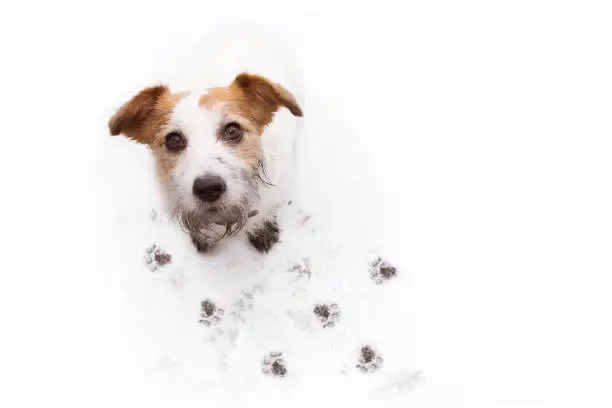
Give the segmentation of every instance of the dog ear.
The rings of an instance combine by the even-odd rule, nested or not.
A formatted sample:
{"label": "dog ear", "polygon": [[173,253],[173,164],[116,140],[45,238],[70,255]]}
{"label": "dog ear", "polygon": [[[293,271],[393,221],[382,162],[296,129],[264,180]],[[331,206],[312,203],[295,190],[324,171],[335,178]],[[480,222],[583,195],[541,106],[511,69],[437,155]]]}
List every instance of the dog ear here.
{"label": "dog ear", "polygon": [[276,111],[281,106],[286,106],[294,116],[302,117],[303,113],[295,98],[291,93],[281,86],[263,77],[246,73],[241,73],[234,79],[234,83],[239,87],[249,96],[252,101],[265,107],[272,113]]}
{"label": "dog ear", "polygon": [[120,107],[116,114],[110,119],[108,124],[110,133],[113,136],[121,134],[140,143],[146,144],[150,142],[153,136],[151,129],[157,115],[158,105],[161,98],[170,92],[167,86],[161,85],[156,86],[145,88]]}

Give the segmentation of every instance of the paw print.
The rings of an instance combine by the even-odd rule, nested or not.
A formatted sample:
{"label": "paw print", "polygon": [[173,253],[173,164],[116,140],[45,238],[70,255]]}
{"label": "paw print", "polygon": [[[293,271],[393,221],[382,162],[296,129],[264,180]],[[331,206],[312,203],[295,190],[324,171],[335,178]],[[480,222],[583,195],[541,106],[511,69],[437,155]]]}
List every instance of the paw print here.
{"label": "paw print", "polygon": [[152,245],[146,249],[145,254],[145,266],[152,272],[156,272],[159,268],[171,263],[172,259],[171,255],[155,245]]}
{"label": "paw print", "polygon": [[386,261],[382,260],[382,258],[378,257],[374,261],[370,263],[370,270],[369,268],[370,278],[378,285],[379,285],[397,276],[397,269]]}
{"label": "paw print", "polygon": [[340,311],[336,303],[331,303],[327,304],[318,304],[314,306],[313,311],[315,315],[320,322],[324,328],[332,328],[338,323],[340,315]]}
{"label": "paw print", "polygon": [[211,301],[207,299],[202,301],[200,311],[200,317],[199,323],[203,324],[204,326],[209,327],[218,324],[225,312],[222,308],[219,308]]}
{"label": "paw print", "polygon": [[360,371],[364,373],[371,373],[377,371],[382,366],[383,359],[371,346],[365,345],[360,349],[360,354],[356,368]]}
{"label": "paw print", "polygon": [[269,375],[282,378],[286,376],[287,372],[286,365],[281,352],[271,352],[266,355],[262,361],[261,365],[263,373]]}
{"label": "paw print", "polygon": [[306,278],[307,280],[311,279],[312,272],[310,263],[310,259],[304,257],[302,264],[296,263],[287,270],[287,272],[295,275],[297,280],[302,278]]}
{"label": "paw print", "polygon": [[260,285],[255,285],[251,291],[242,291],[242,296],[236,301],[231,304],[231,308],[229,316],[232,321],[236,322],[245,323],[247,314],[254,308],[254,299],[256,293],[261,293],[263,289]]}

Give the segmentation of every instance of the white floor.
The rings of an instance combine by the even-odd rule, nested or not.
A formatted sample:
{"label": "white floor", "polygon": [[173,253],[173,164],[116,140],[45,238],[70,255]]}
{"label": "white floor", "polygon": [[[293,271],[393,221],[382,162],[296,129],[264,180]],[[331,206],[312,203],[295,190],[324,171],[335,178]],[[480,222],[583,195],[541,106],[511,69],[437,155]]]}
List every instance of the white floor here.
{"label": "white floor", "polygon": [[[3,14],[4,139],[3,162],[5,259],[3,270],[1,366],[4,407],[152,407],[233,406],[254,401],[274,406],[359,406],[377,403],[385,407],[612,407],[612,295],[612,31],[610,6],[603,1],[448,2],[311,2],[309,6],[285,2],[132,2],[110,0],[92,5],[65,1],[14,8]],[[187,239],[170,225],[161,211],[146,149],[107,134],[106,122],[115,109],[134,92],[161,79],[213,23],[232,19],[261,21],[294,48],[305,79],[305,132],[302,143],[299,193],[283,214],[283,242],[264,258],[239,242],[214,258],[196,255]],[[367,262],[379,255],[398,268],[398,276],[378,286],[370,279]],[[311,309],[320,302],[336,302],[342,314],[336,327],[323,329]],[[356,367],[360,346],[372,345],[384,360],[379,371],[363,374]],[[262,374],[261,360],[271,351],[282,352],[288,368],[283,380]],[[144,264],[145,249],[154,243],[172,255],[172,262],[152,273]],[[209,299],[226,311],[214,329],[199,324],[201,300]],[[310,269],[310,275],[297,273],[295,265]]]}

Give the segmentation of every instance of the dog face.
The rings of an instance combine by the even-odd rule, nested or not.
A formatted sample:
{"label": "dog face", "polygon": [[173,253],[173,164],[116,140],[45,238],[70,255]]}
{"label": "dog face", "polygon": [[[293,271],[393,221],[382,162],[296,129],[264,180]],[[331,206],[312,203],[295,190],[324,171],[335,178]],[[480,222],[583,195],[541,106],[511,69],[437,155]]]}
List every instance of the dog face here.
{"label": "dog face", "polygon": [[209,89],[206,93],[192,93],[172,94],[166,86],[157,86],[144,89],[121,107],[108,123],[111,135],[123,134],[131,139],[149,146],[155,156],[159,179],[173,213],[185,229],[193,233],[205,233],[217,224],[226,225],[226,233],[240,230],[248,218],[249,212],[258,199],[258,185],[265,181],[261,136],[265,128],[272,120],[275,112],[281,107],[287,107],[294,116],[302,116],[302,112],[295,99],[286,89],[262,77],[248,74],[239,74],[229,86]]}

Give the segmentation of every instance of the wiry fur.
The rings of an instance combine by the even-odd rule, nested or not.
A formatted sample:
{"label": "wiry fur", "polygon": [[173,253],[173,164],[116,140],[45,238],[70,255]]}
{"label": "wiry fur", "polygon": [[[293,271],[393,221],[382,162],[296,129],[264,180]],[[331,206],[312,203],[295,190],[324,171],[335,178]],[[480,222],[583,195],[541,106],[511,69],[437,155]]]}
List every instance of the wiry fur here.
{"label": "wiry fur", "polygon": [[[158,178],[168,205],[169,213],[192,238],[197,247],[207,249],[215,246],[222,239],[237,235],[246,228],[249,237],[255,236],[267,226],[275,224],[275,210],[286,200],[285,193],[289,183],[287,175],[292,168],[293,149],[297,128],[295,117],[302,116],[302,110],[293,94],[274,80],[282,80],[286,86],[288,76],[276,68],[288,65],[269,60],[272,54],[258,53],[253,45],[241,40],[231,45],[241,48],[233,57],[222,59],[225,63],[235,60],[236,66],[227,73],[233,73],[233,78],[229,84],[211,82],[220,75],[210,75],[211,80],[206,82],[207,70],[203,70],[201,59],[207,59],[209,68],[216,60],[205,46],[197,49],[186,69],[196,71],[199,75],[183,74],[179,87],[162,85],[145,89],[123,105],[108,124],[112,135],[121,134],[140,143],[148,145],[155,156]],[[204,201],[193,193],[194,180],[211,174],[223,180],[226,187],[222,195],[214,201]],[[234,143],[223,138],[223,128],[232,123],[239,125],[243,135],[239,142]],[[179,133],[185,142],[180,150],[169,149],[166,143],[167,135]],[[254,66],[256,73],[265,74],[275,68],[269,77],[240,71]],[[275,238],[264,247],[266,252],[277,240],[280,229],[276,227]],[[259,57],[259,64],[252,65]]]}
{"label": "wiry fur", "polygon": [[221,239],[236,235],[245,227],[249,218],[253,212],[252,208],[259,199],[258,184],[266,183],[260,173],[264,168],[261,161],[259,165],[253,171],[241,170],[235,172],[240,175],[241,182],[249,186],[244,195],[239,199],[230,204],[220,205],[218,211],[213,214],[207,213],[205,203],[199,203],[195,209],[184,208],[178,201],[174,204],[171,215],[179,224],[184,231],[188,233],[195,239],[211,247],[216,245]]}

